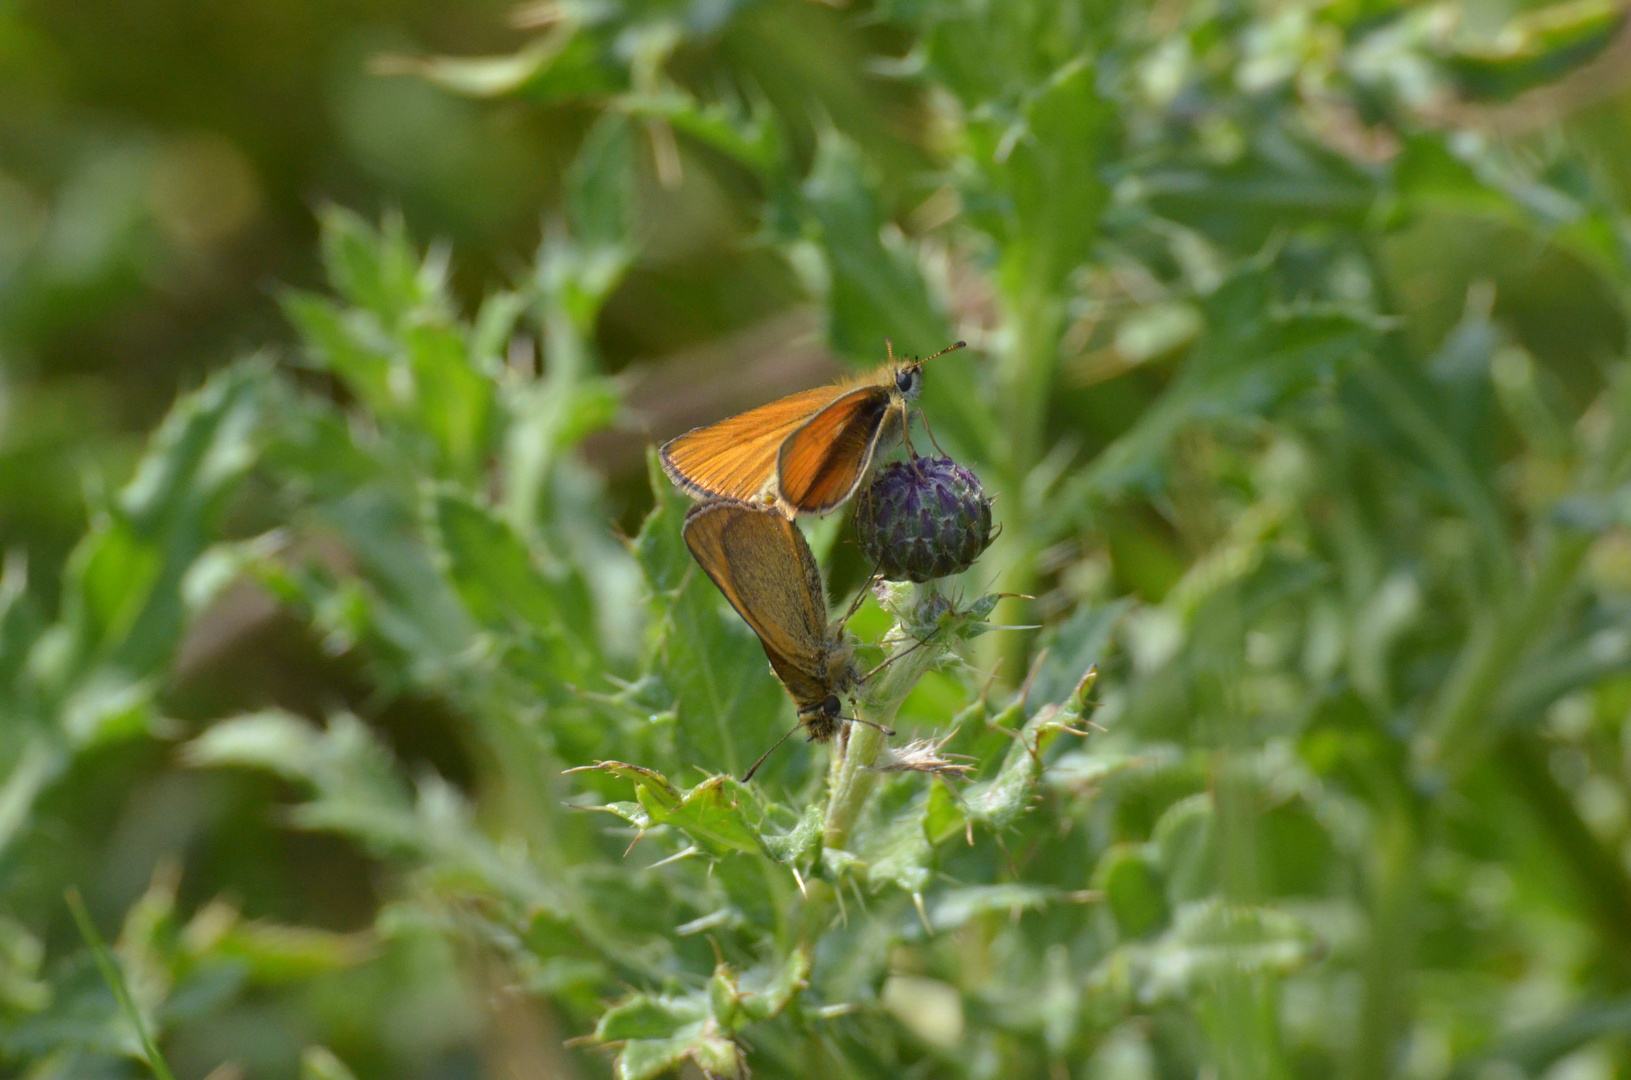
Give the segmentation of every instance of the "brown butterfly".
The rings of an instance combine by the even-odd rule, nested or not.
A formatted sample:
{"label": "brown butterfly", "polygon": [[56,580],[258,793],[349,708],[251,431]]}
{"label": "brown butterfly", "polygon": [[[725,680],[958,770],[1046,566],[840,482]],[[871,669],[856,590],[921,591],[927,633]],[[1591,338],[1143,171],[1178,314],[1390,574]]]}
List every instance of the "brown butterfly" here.
{"label": "brown butterfly", "polygon": [[860,484],[879,446],[899,438],[906,430],[908,405],[921,393],[923,362],[964,347],[962,340],[923,360],[897,362],[887,339],[888,363],[868,375],[793,394],[705,427],[696,428],[666,443],[658,453],[664,470],[675,484],[693,498],[772,502],[786,515],[826,513],[846,502]]}
{"label": "brown butterfly", "polygon": [[[767,506],[734,500],[711,500],[689,509],[681,533],[694,558],[759,638],[773,670],[797,708],[798,723],[787,734],[806,727],[811,742],[830,741],[843,721],[841,698],[860,682],[851,645],[845,639],[844,627],[849,615],[829,623],[823,580],[814,558],[797,524]],[[789,736],[784,736],[742,777],[745,784],[773,749]]]}

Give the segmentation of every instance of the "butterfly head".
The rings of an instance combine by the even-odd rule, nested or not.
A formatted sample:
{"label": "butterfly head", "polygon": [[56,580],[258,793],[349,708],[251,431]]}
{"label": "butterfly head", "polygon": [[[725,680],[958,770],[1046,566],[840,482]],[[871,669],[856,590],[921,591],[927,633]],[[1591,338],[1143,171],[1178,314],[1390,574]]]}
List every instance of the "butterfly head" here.
{"label": "butterfly head", "polygon": [[805,708],[800,711],[800,721],[808,731],[810,742],[827,742],[837,731],[842,719],[842,702],[837,694],[829,694],[823,700]]}
{"label": "butterfly head", "polygon": [[[907,402],[915,401],[922,389],[922,367],[924,363],[950,352],[965,348],[965,342],[959,341],[930,356],[900,364],[893,369],[893,392],[901,399]],[[896,364],[891,342],[886,337],[886,349],[891,365]]]}
{"label": "butterfly head", "polygon": [[923,380],[921,362],[917,362],[900,367],[894,374],[894,388],[899,397],[908,402],[915,401],[921,392]]}

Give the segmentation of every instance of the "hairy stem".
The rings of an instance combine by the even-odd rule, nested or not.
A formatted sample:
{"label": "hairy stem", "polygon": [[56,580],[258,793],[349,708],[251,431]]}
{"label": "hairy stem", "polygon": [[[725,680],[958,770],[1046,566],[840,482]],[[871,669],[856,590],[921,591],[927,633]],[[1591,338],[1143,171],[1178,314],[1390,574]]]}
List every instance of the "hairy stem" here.
{"label": "hairy stem", "polygon": [[1384,1080],[1395,1075],[1401,1041],[1410,1028],[1413,1012],[1409,981],[1416,934],[1420,841],[1414,814],[1406,795],[1400,791],[1379,818],[1371,870],[1370,940],[1362,966],[1364,985],[1357,1037],[1347,1073],[1348,1080]]}
{"label": "hairy stem", "polygon": [[897,624],[882,640],[897,658],[868,681],[857,702],[857,717],[866,723],[850,724],[847,745],[841,753],[835,751],[830,772],[830,793],[823,836],[824,847],[843,850],[877,777],[870,767],[887,741],[885,734],[872,725],[891,726],[901,703],[946,649],[940,640],[920,644],[935,628],[939,614],[948,607],[935,582],[903,588],[901,595],[887,605],[896,613]]}

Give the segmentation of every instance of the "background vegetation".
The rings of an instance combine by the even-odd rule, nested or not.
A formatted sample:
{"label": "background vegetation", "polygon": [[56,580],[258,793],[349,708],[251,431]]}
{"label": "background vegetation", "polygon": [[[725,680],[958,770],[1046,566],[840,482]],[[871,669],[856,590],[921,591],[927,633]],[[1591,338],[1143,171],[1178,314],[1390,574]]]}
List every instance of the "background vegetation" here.
{"label": "background vegetation", "polygon": [[[1609,4],[1179,3],[737,0],[506,4],[149,2],[116,6],[0,4],[0,1072],[27,1077],[699,1077],[1442,1078],[1631,1077],[1631,385],[1624,362],[1631,281],[1631,108],[1621,10]],[[930,367],[924,405],[940,443],[996,492],[1002,538],[956,589],[1015,591],[992,619],[1041,629],[977,636],[911,689],[896,726],[970,757],[968,782],[884,773],[853,823],[824,822],[825,751],[784,748],[749,789],[728,780],[792,721],[754,640],[690,564],[676,529],[685,504],[648,466],[645,443],[879,358],[885,334],[910,353],[971,342]],[[810,529],[838,600],[866,573],[838,519]],[[912,611],[867,604],[852,626],[868,642]]]}

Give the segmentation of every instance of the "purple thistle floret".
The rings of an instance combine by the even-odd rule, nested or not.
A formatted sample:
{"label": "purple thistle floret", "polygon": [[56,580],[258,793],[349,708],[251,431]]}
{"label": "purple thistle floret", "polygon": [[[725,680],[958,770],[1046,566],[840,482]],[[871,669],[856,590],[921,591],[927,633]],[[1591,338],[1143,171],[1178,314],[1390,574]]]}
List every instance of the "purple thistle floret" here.
{"label": "purple thistle floret", "polygon": [[991,505],[977,477],[966,468],[945,457],[892,463],[879,470],[872,482],[856,499],[855,527],[863,551],[887,580],[923,582],[957,573],[970,567],[991,541]]}

